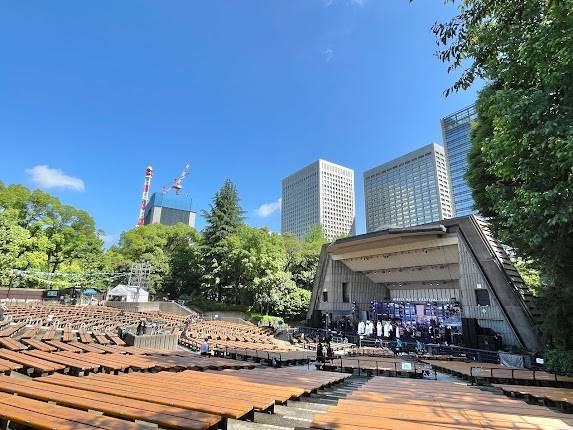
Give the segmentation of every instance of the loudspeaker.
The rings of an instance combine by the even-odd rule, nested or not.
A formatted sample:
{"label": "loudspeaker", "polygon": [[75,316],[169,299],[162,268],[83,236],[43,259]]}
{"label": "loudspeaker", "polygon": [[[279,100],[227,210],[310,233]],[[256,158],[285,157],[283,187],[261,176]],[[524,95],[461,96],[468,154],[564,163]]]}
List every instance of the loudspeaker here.
{"label": "loudspeaker", "polygon": [[463,343],[465,347],[472,348],[478,348],[478,332],[479,328],[478,326],[477,319],[473,318],[462,318],[462,333]]}
{"label": "loudspeaker", "polygon": [[501,343],[499,337],[490,335],[478,335],[478,348],[481,349],[491,351],[498,351],[501,347]]}

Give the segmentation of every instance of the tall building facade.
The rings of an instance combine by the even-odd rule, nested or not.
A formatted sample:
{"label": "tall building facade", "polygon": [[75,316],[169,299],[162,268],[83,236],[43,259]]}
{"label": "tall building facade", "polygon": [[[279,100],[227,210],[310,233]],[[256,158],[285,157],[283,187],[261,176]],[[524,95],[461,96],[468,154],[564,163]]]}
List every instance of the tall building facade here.
{"label": "tall building facade", "polygon": [[365,172],[364,177],[364,182],[366,225],[367,232],[396,227],[407,227],[441,220],[453,217],[449,177],[444,149],[441,145],[430,144]]}
{"label": "tall building facade", "polygon": [[326,239],[332,240],[343,235],[355,235],[355,206],[354,183],[354,171],[348,168],[320,159],[282,180],[281,219],[281,233],[290,233],[303,238],[313,225],[321,224]]}
{"label": "tall building facade", "polygon": [[473,208],[474,203],[471,190],[464,176],[468,167],[468,155],[471,148],[470,136],[471,126],[471,122],[475,120],[477,116],[475,105],[472,105],[441,119],[441,126],[444,146],[448,160],[455,216],[464,216],[478,213]]}
{"label": "tall building facade", "polygon": [[145,208],[144,224],[160,224],[170,226],[179,223],[183,223],[195,228],[196,213],[191,210],[192,204],[192,200],[190,196],[186,195],[178,195],[174,193],[167,193],[167,194],[156,192],[151,197]]}

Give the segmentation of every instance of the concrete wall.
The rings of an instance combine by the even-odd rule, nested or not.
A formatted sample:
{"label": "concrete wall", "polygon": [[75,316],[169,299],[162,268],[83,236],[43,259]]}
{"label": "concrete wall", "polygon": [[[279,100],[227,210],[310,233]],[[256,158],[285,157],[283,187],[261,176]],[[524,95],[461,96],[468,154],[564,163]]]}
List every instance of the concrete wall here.
{"label": "concrete wall", "polygon": [[138,347],[155,349],[173,351],[177,349],[178,341],[178,335],[174,334],[145,335],[138,336],[131,333],[127,333],[125,338],[125,342],[129,345]]}
{"label": "concrete wall", "polygon": [[[348,268],[345,264],[339,261],[332,260],[328,254],[323,281],[317,297],[318,303],[318,307],[321,311],[335,314],[351,314],[352,302],[356,301],[362,311],[370,305],[370,301],[375,297],[382,299],[389,296],[389,292],[387,288],[373,282],[366,276],[360,272],[354,272]],[[343,302],[343,283],[347,283],[349,295],[349,302]],[[323,292],[326,291],[328,296],[326,302],[323,301]]]}
{"label": "concrete wall", "polygon": [[194,314],[193,311],[174,302],[162,302],[158,301],[154,302],[143,302],[139,303],[135,302],[126,302],[108,301],[105,305],[117,308],[130,312],[155,312],[160,311],[185,316]]}
{"label": "concrete wall", "polygon": [[[481,327],[493,329],[502,336],[504,344],[519,347],[520,343],[511,326],[508,322],[499,303],[492,292],[491,287],[482,274],[480,269],[477,265],[464,241],[460,240],[459,246],[460,250],[460,291],[463,317],[468,318],[476,318]],[[490,297],[490,306],[478,306],[475,291],[480,288],[487,289]]]}

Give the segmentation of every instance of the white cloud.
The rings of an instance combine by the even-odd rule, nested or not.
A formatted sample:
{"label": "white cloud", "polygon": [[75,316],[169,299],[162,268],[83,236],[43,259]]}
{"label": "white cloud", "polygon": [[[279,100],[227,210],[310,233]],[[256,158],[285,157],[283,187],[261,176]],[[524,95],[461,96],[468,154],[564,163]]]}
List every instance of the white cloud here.
{"label": "white cloud", "polygon": [[258,208],[254,211],[257,216],[264,218],[269,216],[278,211],[280,211],[281,207],[281,199],[280,197],[277,201],[269,203],[265,203],[263,204]]}
{"label": "white cloud", "polygon": [[330,62],[332,59],[334,55],[334,50],[330,48],[328,48],[322,51],[322,55],[324,58],[326,62]]}
{"label": "white cloud", "polygon": [[75,191],[84,191],[85,187],[83,180],[65,174],[59,169],[53,169],[46,165],[38,165],[30,169],[26,169],[26,173],[30,176],[30,180],[35,184],[46,189],[56,188],[69,189]]}

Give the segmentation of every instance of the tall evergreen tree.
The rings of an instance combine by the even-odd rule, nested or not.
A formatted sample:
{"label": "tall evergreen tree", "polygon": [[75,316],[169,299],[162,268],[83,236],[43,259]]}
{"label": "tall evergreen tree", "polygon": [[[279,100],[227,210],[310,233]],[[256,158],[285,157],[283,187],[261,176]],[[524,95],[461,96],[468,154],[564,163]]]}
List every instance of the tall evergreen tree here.
{"label": "tall evergreen tree", "polygon": [[205,273],[203,279],[203,286],[208,296],[221,302],[223,298],[223,288],[232,284],[233,280],[224,272],[223,261],[228,258],[227,248],[223,246],[223,241],[228,237],[236,232],[243,223],[243,216],[244,212],[240,205],[237,189],[231,180],[227,179],[221,188],[215,195],[209,211],[203,211],[202,215],[208,222],[203,234],[204,260]]}

